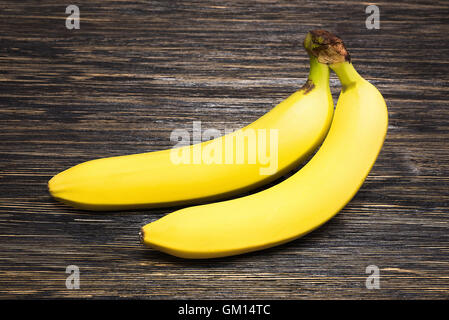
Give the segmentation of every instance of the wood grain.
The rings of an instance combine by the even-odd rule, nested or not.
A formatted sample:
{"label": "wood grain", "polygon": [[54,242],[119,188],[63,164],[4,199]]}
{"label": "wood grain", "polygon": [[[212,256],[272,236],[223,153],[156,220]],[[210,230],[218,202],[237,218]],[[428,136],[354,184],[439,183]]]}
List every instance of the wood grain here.
{"label": "wood grain", "polygon": [[[366,30],[365,25],[367,3],[355,1],[131,1],[109,0],[75,1],[81,12],[81,29],[68,31],[65,26],[65,4],[55,1],[12,1],[0,1],[0,250],[0,298],[112,297],[163,298],[239,298],[298,299],[303,298],[406,299],[447,299],[449,295],[449,144],[449,57],[447,1],[422,1],[376,2],[380,9],[381,30]],[[357,69],[383,93],[389,107],[390,125],[385,145],[371,173],[356,197],[329,223],[305,237],[285,245],[260,252],[215,260],[185,261],[142,247],[138,238],[139,227],[174,210],[167,209],[104,213],[88,213],[67,207],[51,199],[45,186],[51,176],[77,163],[95,158],[164,149],[171,146],[170,133],[175,128],[192,129],[192,121],[201,120],[204,128],[238,128],[255,120],[302,85],[308,74],[307,57],[300,44],[307,31],[316,28],[329,29],[344,38]],[[381,290],[367,290],[365,268],[372,263],[380,268]],[[81,286],[80,290],[67,290],[65,267],[76,264],[80,268]],[[335,100],[340,89],[338,79],[332,74],[331,85]]]}

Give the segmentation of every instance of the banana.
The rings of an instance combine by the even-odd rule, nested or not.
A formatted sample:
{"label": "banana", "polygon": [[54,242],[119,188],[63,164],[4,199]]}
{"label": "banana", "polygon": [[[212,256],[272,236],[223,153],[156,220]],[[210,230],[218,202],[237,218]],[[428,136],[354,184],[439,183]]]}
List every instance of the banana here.
{"label": "banana", "polygon": [[360,76],[351,64],[349,56],[341,40],[327,31],[318,30],[309,32],[305,40],[305,47],[320,63],[328,63],[331,69],[335,71],[342,85],[342,89],[328,135],[320,148],[314,156],[301,170],[282,182],[266,190],[244,197],[226,201],[181,209],[144,226],[141,231],[141,239],[145,245],[175,256],[186,258],[211,258],[235,255],[271,247],[293,240],[310,232],[323,224],[340,211],[358,191],[372,167],[381,149],[387,132],[388,116],[386,104],[380,92],[371,84]]}
{"label": "banana", "polygon": [[[206,142],[160,151],[92,160],[76,165],[54,176],[48,183],[48,188],[51,195],[62,202],[81,209],[92,210],[114,210],[181,205],[207,200],[215,200],[250,190],[271,181],[293,169],[310,155],[323,141],[329,129],[333,114],[333,103],[329,85],[329,67],[312,57],[310,61],[310,71],[308,80],[304,86],[259,119],[242,129]],[[276,160],[276,167],[269,169],[265,160],[255,156],[262,148],[269,149],[274,146],[278,149],[272,152]],[[258,141],[250,140],[251,135],[258,135]],[[225,161],[222,157],[214,158],[214,155],[226,156]]]}

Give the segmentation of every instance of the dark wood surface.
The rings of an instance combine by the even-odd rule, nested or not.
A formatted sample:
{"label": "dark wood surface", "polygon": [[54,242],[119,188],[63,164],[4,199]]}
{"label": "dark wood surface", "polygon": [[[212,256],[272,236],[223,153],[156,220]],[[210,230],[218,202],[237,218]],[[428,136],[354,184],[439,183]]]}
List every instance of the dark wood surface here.
{"label": "dark wood surface", "polygon": [[[420,299],[449,297],[449,148],[448,59],[449,1],[423,1],[379,2],[381,30],[366,30],[365,2],[351,1],[75,1],[81,12],[81,29],[68,31],[65,26],[65,3],[48,1],[0,1],[0,298],[114,297],[163,298],[289,298]],[[389,108],[389,130],[384,147],[370,175],[354,199],[330,222],[303,238],[282,246],[251,254],[212,260],[186,261],[141,247],[137,233],[141,226],[170,212],[173,208],[109,213],[90,213],[70,208],[53,200],[47,192],[46,184],[51,176],[75,164],[95,158],[171,148],[170,133],[175,128],[191,129],[193,120],[201,120],[204,128],[239,128],[255,120],[302,85],[308,74],[307,58],[301,44],[307,30],[326,28],[344,38],[357,69],[383,93]],[[367,290],[365,268],[372,263],[380,268],[380,290]],[[68,290],[65,285],[67,265],[77,265],[80,269],[80,290]],[[338,79],[332,74],[331,85],[335,100],[340,89]]]}

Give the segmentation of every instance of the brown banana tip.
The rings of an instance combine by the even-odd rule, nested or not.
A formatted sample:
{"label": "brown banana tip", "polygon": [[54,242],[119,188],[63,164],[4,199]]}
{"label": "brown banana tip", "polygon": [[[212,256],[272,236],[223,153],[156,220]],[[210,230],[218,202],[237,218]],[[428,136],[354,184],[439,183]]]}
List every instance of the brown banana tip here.
{"label": "brown banana tip", "polygon": [[341,38],[325,30],[312,30],[307,34],[303,44],[307,52],[311,55],[317,58],[318,62],[325,64],[331,64],[343,62],[350,62],[351,60],[349,53],[346,48]]}
{"label": "brown banana tip", "polygon": [[52,177],[49,181],[48,179],[47,185],[47,189],[51,194],[53,190],[53,183],[54,179],[53,178],[55,177]]}
{"label": "brown banana tip", "polygon": [[140,241],[143,245],[144,243],[144,233],[143,226],[140,230],[139,235]]}

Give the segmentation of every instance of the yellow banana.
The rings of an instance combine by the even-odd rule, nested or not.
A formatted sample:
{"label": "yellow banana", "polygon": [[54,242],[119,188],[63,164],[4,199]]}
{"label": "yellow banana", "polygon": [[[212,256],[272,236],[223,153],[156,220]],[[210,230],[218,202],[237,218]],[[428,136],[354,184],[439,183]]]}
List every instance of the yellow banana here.
{"label": "yellow banana", "polygon": [[[214,200],[246,191],[273,180],[291,170],[304,160],[322,143],[329,129],[333,114],[333,103],[329,85],[329,69],[327,65],[319,63],[316,58],[311,57],[309,79],[303,87],[256,121],[244,128],[209,141],[179,148],[139,154],[99,159],[81,163],[58,174],[51,179],[48,184],[49,191],[53,197],[65,203],[82,209],[93,210],[114,210],[186,204],[201,200]],[[273,152],[277,166],[270,172],[262,170],[267,169],[267,163],[259,157],[253,157],[263,147],[270,150],[273,145],[277,148]],[[263,133],[267,139],[255,142],[249,139],[253,133],[261,138]],[[207,154],[214,154],[212,161],[207,159]],[[276,139],[268,139],[271,132]],[[218,154],[222,157],[214,158]]]}
{"label": "yellow banana", "polygon": [[310,32],[305,39],[305,48],[321,62],[328,63],[340,79],[343,88],[339,98],[330,130],[321,147],[310,161],[299,171],[279,184],[258,193],[236,199],[178,210],[144,226],[141,231],[141,238],[145,245],[173,255],[185,258],[212,258],[240,254],[275,246],[295,239],[313,230],[326,222],[343,208],[358,191],[374,163],[383,144],[387,132],[388,115],[385,101],[377,89],[359,75],[350,62],[349,55],[340,39],[327,32],[318,30]]}

